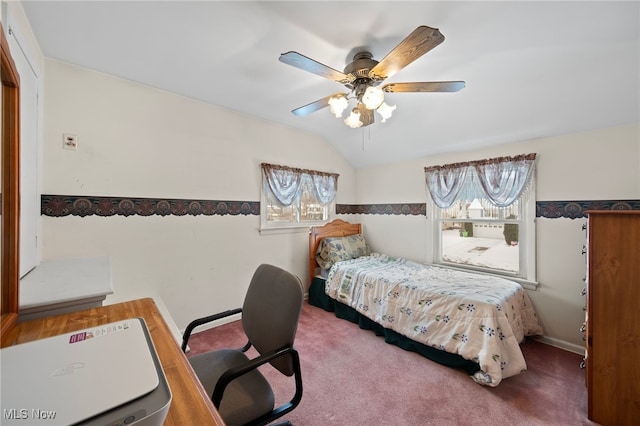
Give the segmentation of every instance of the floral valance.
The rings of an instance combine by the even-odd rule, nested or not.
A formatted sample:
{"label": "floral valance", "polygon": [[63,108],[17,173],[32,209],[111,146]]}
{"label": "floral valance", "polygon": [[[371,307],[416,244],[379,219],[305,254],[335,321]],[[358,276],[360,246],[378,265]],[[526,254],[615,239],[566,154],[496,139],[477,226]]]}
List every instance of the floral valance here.
{"label": "floral valance", "polygon": [[271,201],[275,201],[282,206],[287,206],[298,200],[304,189],[312,191],[318,201],[323,205],[329,204],[336,199],[338,174],[298,168],[263,163],[261,164],[265,185],[265,194]]}
{"label": "floral valance", "polygon": [[457,199],[472,200],[476,198],[486,198],[499,207],[509,206],[525,194],[534,176],[536,153],[532,153],[510,157],[503,157],[437,166],[425,167],[425,176],[427,188],[435,204],[441,208],[449,208]]}

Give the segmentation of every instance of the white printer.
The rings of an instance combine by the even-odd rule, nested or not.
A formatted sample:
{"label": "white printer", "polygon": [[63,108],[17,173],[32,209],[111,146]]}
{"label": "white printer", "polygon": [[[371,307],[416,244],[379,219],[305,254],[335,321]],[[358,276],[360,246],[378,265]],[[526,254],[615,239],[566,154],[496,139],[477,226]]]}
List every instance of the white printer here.
{"label": "white printer", "polygon": [[0,425],[79,425],[104,426],[127,425],[150,426],[162,425],[167,414],[171,401],[171,392],[144,320],[138,317],[0,349],[1,386],[0,401]]}

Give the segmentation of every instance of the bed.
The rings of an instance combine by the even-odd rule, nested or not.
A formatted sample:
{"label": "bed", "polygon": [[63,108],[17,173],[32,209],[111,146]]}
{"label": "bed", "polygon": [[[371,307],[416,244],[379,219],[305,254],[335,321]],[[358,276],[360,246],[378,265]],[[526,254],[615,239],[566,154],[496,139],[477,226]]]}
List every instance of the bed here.
{"label": "bed", "polygon": [[360,224],[353,224],[338,219],[323,226],[311,228],[309,236],[309,277],[311,281],[309,292],[309,303],[335,313],[339,317],[359,324],[361,328],[372,330],[388,342],[418,353],[441,364],[463,369],[479,384],[495,387],[504,379],[526,371],[526,364],[520,346],[526,336],[543,335],[532,304],[525,290],[517,282],[497,277],[419,263],[370,251],[364,238]]}

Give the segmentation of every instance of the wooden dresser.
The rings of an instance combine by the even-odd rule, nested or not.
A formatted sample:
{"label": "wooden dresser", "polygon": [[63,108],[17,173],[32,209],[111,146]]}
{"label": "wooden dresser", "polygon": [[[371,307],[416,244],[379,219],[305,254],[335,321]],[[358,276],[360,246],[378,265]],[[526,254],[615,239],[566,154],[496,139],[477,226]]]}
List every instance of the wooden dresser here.
{"label": "wooden dresser", "polygon": [[588,392],[588,418],[604,426],[613,425],[619,426],[637,424],[640,418],[640,211],[588,211],[587,281],[586,380]]}

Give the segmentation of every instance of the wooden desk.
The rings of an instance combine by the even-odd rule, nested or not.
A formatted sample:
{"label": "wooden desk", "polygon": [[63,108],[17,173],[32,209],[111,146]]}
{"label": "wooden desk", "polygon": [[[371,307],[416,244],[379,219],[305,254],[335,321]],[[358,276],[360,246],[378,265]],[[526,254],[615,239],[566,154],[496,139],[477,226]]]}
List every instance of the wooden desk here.
{"label": "wooden desk", "polygon": [[164,424],[165,426],[201,425],[225,425],[223,421],[197,378],[186,357],[177,344],[153,300],[149,298],[145,298],[102,307],[98,307],[76,312],[18,323],[12,330],[2,336],[2,347],[31,341],[130,318],[142,317],[146,322],[172,393],[172,402]]}

